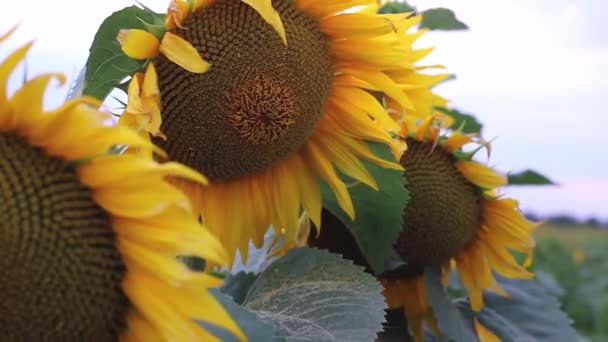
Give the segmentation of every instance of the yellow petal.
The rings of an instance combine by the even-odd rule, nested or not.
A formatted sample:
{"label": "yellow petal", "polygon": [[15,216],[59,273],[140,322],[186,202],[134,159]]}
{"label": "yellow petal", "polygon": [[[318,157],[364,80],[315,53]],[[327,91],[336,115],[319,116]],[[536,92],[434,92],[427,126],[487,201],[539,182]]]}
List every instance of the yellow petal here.
{"label": "yellow petal", "polygon": [[202,292],[199,288],[190,286],[186,288],[173,290],[176,292],[184,293],[180,296],[171,296],[174,305],[195,319],[199,319],[221,327],[231,332],[241,341],[247,341],[247,338],[222,305],[207,291]]}
{"label": "yellow petal", "polygon": [[[121,239],[134,242],[151,250],[164,251],[173,255],[181,255],[196,256],[204,259],[208,261],[219,262],[223,262],[225,255],[219,251],[212,248],[208,248],[208,242],[215,240],[208,232],[199,225],[196,229],[190,229],[186,230],[173,225],[161,228],[156,226],[152,226],[147,223],[140,223],[140,220],[125,219],[121,218],[119,219],[113,218],[113,229]],[[184,212],[189,217],[191,213]]]}
{"label": "yellow petal", "polygon": [[296,179],[299,185],[300,191],[302,197],[301,201],[304,209],[314,224],[319,228],[321,224],[321,196],[319,183],[317,177],[306,163],[305,163],[300,154],[296,153],[294,155],[294,168],[300,173]]}
{"label": "yellow petal", "polygon": [[444,142],[443,147],[445,150],[451,153],[455,151],[460,149],[464,145],[473,141],[472,137],[468,135],[460,133],[454,133]]}
{"label": "yellow petal", "polygon": [[15,68],[25,56],[31,47],[34,42],[30,42],[21,47],[7,57],[1,65],[0,63],[0,106],[3,106],[7,98],[6,87],[8,80],[9,76]]}
{"label": "yellow petal", "polygon": [[177,203],[188,208],[189,202],[185,196],[176,188],[165,183],[155,184],[153,187],[138,180],[133,180],[131,186],[106,188],[98,189],[94,191],[93,196],[98,204],[109,212],[118,215],[128,217],[146,217],[156,215],[164,210],[168,207]]}
{"label": "yellow petal", "polygon": [[154,35],[144,30],[138,29],[123,29],[118,32],[117,39],[121,46],[122,51],[128,56],[135,59],[148,59],[157,56],[159,51],[159,41]]}
{"label": "yellow petal", "polygon": [[[46,74],[37,77],[29,81],[15,93],[11,100],[14,109],[16,113],[26,113],[31,114],[43,112],[43,94],[44,94],[49,82],[54,78],[58,80],[61,85],[65,84],[66,79],[63,74]],[[25,115],[16,115],[15,118],[17,126],[19,126],[19,120],[26,120],[29,118],[35,118],[35,116]],[[27,126],[37,123],[33,122],[34,123],[26,123]]]}
{"label": "yellow petal", "polygon": [[149,63],[146,69],[145,74],[143,79],[142,90],[142,96],[147,97],[160,97],[160,92],[158,84],[158,78],[154,63]]}
{"label": "yellow petal", "polygon": [[480,341],[481,342],[501,342],[501,339],[497,337],[494,333],[481,324],[476,318],[474,322],[475,329],[477,332],[478,337]]}
{"label": "yellow petal", "polygon": [[[347,38],[365,38],[383,35],[394,32],[396,28],[391,21],[386,17],[374,14],[354,13],[346,13],[325,18],[319,24],[320,29],[325,33],[332,36]],[[403,18],[407,17],[407,14],[399,14]]]}
{"label": "yellow petal", "polygon": [[356,77],[366,82],[371,84],[384,92],[400,104],[405,110],[416,110],[405,94],[394,81],[383,72],[378,70],[358,68],[350,66],[340,68],[341,71]]}
{"label": "yellow petal", "polygon": [[377,182],[349,147],[348,144],[343,143],[343,140],[352,139],[347,136],[333,134],[328,131],[320,131],[320,147],[328,157],[344,174],[365,184],[377,191],[379,190]]}
{"label": "yellow petal", "polygon": [[146,320],[150,321],[162,335],[166,341],[207,341],[212,342],[219,341],[219,339],[207,332],[189,317],[186,317],[186,313],[181,311],[170,302],[176,294],[179,296],[179,287],[177,290],[165,283],[142,272],[137,274],[130,269],[123,282],[123,288],[129,299]]}
{"label": "yellow petal", "polygon": [[[205,177],[192,169],[178,163],[170,162],[163,164],[159,164],[153,160],[130,155],[110,156],[98,158],[88,163],[81,166],[78,171],[80,179],[82,183],[94,188],[110,185],[119,181],[131,178],[135,179],[142,176],[157,175],[159,180],[168,175],[177,176],[203,184],[207,183]],[[115,171],[120,169],[120,172]]]}
{"label": "yellow petal", "polygon": [[330,160],[326,157],[318,146],[312,141],[307,142],[308,161],[314,168],[321,178],[325,180],[331,188],[335,195],[339,205],[353,221],[355,218],[355,212],[351,197],[345,184],[338,176]]}
{"label": "yellow petal", "polygon": [[160,45],[160,51],[170,60],[181,67],[193,73],[205,73],[211,65],[205,61],[198,52],[189,42],[178,36],[170,32],[166,32]]}
{"label": "yellow petal", "polygon": [[19,25],[15,25],[4,34],[0,36],[0,43],[7,39],[8,38],[15,32]]}
{"label": "yellow petal", "polygon": [[388,114],[383,106],[368,92],[356,87],[335,87],[334,92],[331,99],[335,102],[336,105],[347,112],[354,106],[355,106],[364,111],[380,123],[381,123],[384,128],[393,131],[398,131],[399,127],[395,122]]}
{"label": "yellow petal", "polygon": [[141,85],[143,81],[144,74],[140,72],[136,72],[132,77],[129,83],[127,92],[128,96],[128,102],[125,111],[129,113],[134,114],[144,113],[145,109],[141,97]]}
{"label": "yellow petal", "polygon": [[312,15],[317,18],[324,18],[332,14],[340,12],[360,6],[376,5],[373,0],[334,0],[330,1],[324,0],[298,0],[297,4],[298,8]]}
{"label": "yellow petal", "polygon": [[497,173],[492,169],[479,163],[472,161],[458,161],[455,165],[458,170],[471,182],[485,189],[491,189],[506,185],[508,181],[506,177]]}
{"label": "yellow petal", "polygon": [[189,14],[189,6],[187,2],[182,0],[171,0],[167,12],[166,16],[165,23],[166,30],[170,30],[178,27],[183,28],[182,23]]}
{"label": "yellow petal", "polygon": [[481,240],[482,243],[485,247],[487,257],[491,267],[496,272],[506,277],[512,278],[527,279],[533,277],[533,274],[527,271],[524,267],[520,266],[510,252],[500,244],[492,244],[490,239],[486,239],[483,235],[492,235],[492,233],[484,232],[480,232]]}
{"label": "yellow petal", "polygon": [[286,46],[287,44],[286,33],[280,16],[272,6],[272,0],[241,0],[250,6],[259,13],[262,18],[269,24],[270,24],[279,35]]}
{"label": "yellow petal", "polygon": [[125,260],[130,265],[135,265],[139,268],[153,274],[169,283],[180,284],[185,283],[200,286],[204,288],[220,286],[224,282],[220,279],[201,272],[193,272],[183,263],[177,258],[177,254],[167,253],[163,253],[156,248],[147,248],[141,245],[139,241],[133,242],[126,239],[118,239],[117,243],[117,248]]}

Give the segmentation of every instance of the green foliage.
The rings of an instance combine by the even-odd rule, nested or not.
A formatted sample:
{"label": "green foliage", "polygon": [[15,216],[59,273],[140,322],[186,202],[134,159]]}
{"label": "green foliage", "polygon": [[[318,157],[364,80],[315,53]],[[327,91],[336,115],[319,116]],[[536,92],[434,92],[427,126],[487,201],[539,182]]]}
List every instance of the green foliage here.
{"label": "green foliage", "polygon": [[385,305],[380,286],[376,279],[348,261],[326,251],[307,248],[299,248],[290,251],[260,274],[249,289],[243,303],[244,308],[256,313],[259,318],[273,326],[275,330],[275,336],[290,341],[370,341],[374,339],[384,320]]}
{"label": "green foliage", "polygon": [[414,12],[415,11],[415,7],[411,6],[411,5],[404,1],[405,2],[391,2],[387,3],[381,7],[378,11],[378,13],[383,14]]}
{"label": "green foliage", "polygon": [[547,273],[564,290],[559,294],[565,312],[573,319],[576,329],[594,340],[601,341],[608,340],[608,282],[608,262],[606,258],[606,245],[608,241],[608,232],[597,229],[588,228],[584,229],[577,226],[560,228],[542,227],[539,232],[540,237],[535,254],[535,267],[538,273]]}
{"label": "green foliage", "polygon": [[510,297],[503,297],[493,292],[485,292],[484,297],[485,306],[478,315],[479,322],[492,331],[504,342],[534,341],[559,342],[567,342],[578,341],[582,339],[572,327],[570,318],[561,311],[559,301],[548,293],[536,280],[519,280],[502,278],[499,282],[501,286],[508,293]]}
{"label": "green foliage", "polygon": [[[421,28],[426,28],[432,30],[465,30],[469,27],[457,18],[452,10],[445,8],[432,8],[420,13],[422,16],[422,20],[419,26]],[[392,13],[402,13],[415,12],[416,8],[404,1],[402,2],[389,2],[382,6],[377,12],[381,14]]]}
{"label": "green foliage", "polygon": [[244,272],[242,271],[235,274],[231,274],[227,276],[225,280],[225,285],[221,289],[222,293],[229,295],[237,304],[242,304],[244,301],[248,291],[253,284],[258,278],[258,274],[249,272]]}
{"label": "green foliage", "polygon": [[468,29],[468,26],[456,18],[455,14],[452,10],[445,8],[435,8],[424,11],[422,14],[423,18],[420,24],[420,28],[427,28],[433,30],[464,30]]}
{"label": "green foliage", "polygon": [[441,280],[441,270],[438,266],[431,268],[426,268],[424,272],[424,282],[427,292],[428,299],[434,311],[441,333],[446,337],[455,342],[469,342],[476,341],[477,337],[474,331],[473,322],[467,319],[458,309],[455,304],[450,298],[446,290],[443,286]]}
{"label": "green foliage", "polygon": [[472,134],[480,134],[482,130],[483,126],[473,115],[465,113],[455,109],[451,109],[443,107],[436,106],[435,109],[445,114],[450,116],[454,119],[454,123],[452,126],[453,129],[460,129],[463,133]]}
{"label": "green foliage", "polygon": [[547,177],[534,170],[527,169],[523,171],[515,173],[509,173],[508,178],[508,185],[514,186],[515,185],[555,185],[555,183]]}
{"label": "green foliage", "polygon": [[[403,221],[403,210],[409,198],[409,194],[405,188],[405,181],[402,171],[384,168],[373,163],[364,161],[365,165],[379,185],[379,192],[363,184],[357,184],[349,188],[355,209],[355,221],[351,220],[348,216],[340,207],[332,191],[326,184],[322,184],[323,206],[330,211],[337,217],[350,229],[367,261],[374,272],[380,274],[385,268],[385,263],[392,255],[392,247],[402,229]],[[376,142],[369,142],[369,146],[376,155],[387,160],[395,160],[387,145]],[[347,184],[355,184],[353,180],[343,175],[343,178]]]}
{"label": "green foliage", "polygon": [[154,13],[148,10],[134,6],[130,6],[114,13],[104,20],[97,32],[90,48],[90,54],[86,63],[86,70],[84,84],[83,94],[95,97],[100,100],[105,99],[112,89],[120,84],[124,79],[143,67],[147,60],[135,60],[130,58],[123,53],[120,46],[116,38],[121,29],[146,29],[146,23],[157,23],[160,15]]}
{"label": "green foliage", "polygon": [[[222,306],[223,306],[235,322],[240,327],[242,332],[247,336],[249,342],[278,342],[282,339],[275,339],[272,327],[261,320],[252,312],[234,302],[230,296],[222,293],[217,289],[212,289],[211,292]],[[239,342],[238,338],[229,331],[206,322],[199,321],[199,323],[209,330],[213,334],[220,338],[224,342]]]}

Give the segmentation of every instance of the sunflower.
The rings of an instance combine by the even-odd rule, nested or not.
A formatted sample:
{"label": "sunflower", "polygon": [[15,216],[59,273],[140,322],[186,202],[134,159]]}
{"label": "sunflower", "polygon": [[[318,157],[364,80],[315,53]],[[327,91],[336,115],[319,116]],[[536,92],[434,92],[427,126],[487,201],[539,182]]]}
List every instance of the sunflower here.
{"label": "sunflower", "polygon": [[[529,278],[533,276],[525,267],[529,260],[522,265],[513,257],[512,250],[530,255],[535,245],[531,235],[535,225],[527,220],[518,209],[518,204],[514,199],[501,198],[496,195],[496,188],[506,184],[506,178],[486,166],[473,160],[476,151],[466,152],[461,148],[468,143],[476,143],[489,148],[488,144],[470,135],[454,132],[448,136],[441,136],[435,116],[430,116],[414,127],[403,124],[402,132],[407,148],[400,161],[405,170],[404,174],[410,194],[410,200],[404,212],[404,227],[394,246],[405,265],[378,276],[385,288],[384,294],[390,309],[403,308],[409,326],[418,341],[422,341],[424,321],[435,330],[437,325],[424,288],[422,274],[425,267],[443,267],[445,276],[452,266],[457,269],[462,283],[468,292],[472,309],[479,312],[483,305],[482,290],[492,290],[502,295],[507,295],[497,282],[492,272],[511,278]],[[309,238],[309,243],[314,246],[329,248],[336,253],[343,253],[356,262],[365,259],[353,252],[353,247],[343,247],[346,237],[333,235],[323,238],[323,234],[336,234],[337,228],[321,230],[321,238]],[[485,335],[487,340],[491,341],[491,332],[484,328],[477,327],[478,334]]]}
{"label": "sunflower", "polygon": [[[472,309],[479,312],[483,305],[482,290],[492,290],[502,295],[507,295],[497,282],[492,272],[511,278],[529,278],[534,276],[513,257],[512,250],[530,255],[535,244],[531,236],[535,225],[527,220],[519,210],[517,200],[497,197],[497,188],[506,184],[506,178],[488,167],[473,160],[474,154],[482,147],[491,147],[473,136],[454,131],[450,136],[440,136],[440,128],[436,124],[436,117],[432,115],[410,130],[408,124],[403,124],[402,132],[408,148],[399,162],[404,166],[411,198],[404,212],[404,229],[394,247],[406,265],[382,275],[387,302],[390,307],[400,307],[404,301],[416,306],[415,310],[404,306],[407,319],[417,325],[411,328],[417,332],[417,338],[421,339],[421,325],[424,320],[433,327],[434,319],[423,291],[407,292],[407,283],[422,283],[421,276],[425,266],[442,266],[447,269],[454,265],[469,296]],[[462,147],[468,143],[480,143],[480,148],[470,152],[463,152]]]}
{"label": "sunflower", "polygon": [[[242,337],[242,333],[207,289],[222,284],[220,280],[206,273],[192,271],[179,261],[178,256],[195,256],[220,264],[227,262],[227,255],[217,240],[198,223],[186,195],[163,180],[169,175],[202,183],[206,180],[196,172],[177,163],[159,164],[144,155],[117,155],[117,144],[137,146],[143,150],[153,150],[152,145],[127,128],[107,126],[108,116],[93,109],[97,101],[87,98],[73,99],[54,111],[44,112],[42,106],[44,91],[51,80],[66,81],[61,74],[45,74],[28,81],[10,97],[6,90],[9,76],[31,47],[31,42],[13,52],[0,65],[0,267],[2,271],[0,282],[0,341],[212,341],[219,340],[193,320],[202,320],[227,329]],[[9,37],[12,31],[0,37],[0,43]]]}
{"label": "sunflower", "polygon": [[414,64],[431,50],[414,50],[411,45],[422,32],[409,34],[410,29],[421,20],[408,14],[378,15],[376,0],[224,0],[183,2],[174,0],[170,3],[163,34],[134,29],[120,31],[118,38],[124,52],[133,59],[148,59],[145,69],[133,76],[128,92],[129,100],[122,121],[152,135],[154,143],[168,152],[169,157],[196,169],[210,178],[211,184],[205,188],[187,181],[176,181],[191,197],[206,224],[227,247],[230,254],[239,248],[245,260],[250,239],[258,246],[262,244],[264,234],[270,225],[279,233],[285,233],[285,248],[295,245],[299,214],[304,209],[315,224],[320,225],[321,200],[319,178],[329,184],[344,211],[354,219],[355,212],[347,187],[338,175],[337,170],[375,189],[378,185],[360,161],[366,159],[387,168],[402,169],[398,163],[380,159],[373,154],[365,141],[378,141],[390,145],[398,159],[399,148],[389,134],[400,129],[381,102],[391,100],[398,115],[428,111],[441,100],[430,93],[429,86],[448,76],[423,76]]}

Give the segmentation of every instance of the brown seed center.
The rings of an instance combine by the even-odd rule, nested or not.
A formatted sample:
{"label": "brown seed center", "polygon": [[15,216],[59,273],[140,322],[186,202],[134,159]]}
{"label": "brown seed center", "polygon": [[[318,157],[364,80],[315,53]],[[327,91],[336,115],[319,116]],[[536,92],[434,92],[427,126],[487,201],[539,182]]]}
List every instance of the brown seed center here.
{"label": "brown seed center", "polygon": [[169,137],[166,141],[155,140],[172,158],[196,169],[214,180],[228,180],[255,173],[268,168],[300,148],[312,131],[324,109],[326,101],[330,93],[334,75],[333,61],[329,54],[327,37],[319,31],[317,20],[305,14],[295,7],[292,0],[274,0],[273,6],[281,16],[286,31],[288,43],[286,47],[276,31],[252,8],[243,2],[235,0],[221,0],[190,15],[181,27],[172,31],[193,45],[205,60],[211,64],[209,71],[203,74],[193,74],[176,65],[163,56],[155,59],[161,94],[163,124],[160,129]]}
{"label": "brown seed center", "polygon": [[90,190],[80,183],[73,166],[60,159],[49,156],[42,149],[33,147],[15,135],[0,133],[0,271],[0,341],[116,341],[124,327],[128,301],[121,289],[121,283],[125,270],[121,257],[115,246],[115,239],[108,215],[93,199]]}
{"label": "brown seed center", "polygon": [[405,168],[406,186],[410,193],[410,200],[404,212],[404,228],[394,248],[406,263],[405,267],[389,273],[387,277],[400,277],[421,274],[425,266],[439,266],[456,256],[459,251],[474,237],[481,224],[480,190],[466,179],[454,166],[455,158],[440,147],[435,147],[429,142],[422,142],[409,138],[407,140],[408,149],[404,154],[400,162]]}
{"label": "brown seed center", "polygon": [[282,84],[271,78],[259,75],[250,80],[233,94],[229,94],[230,98],[227,105],[231,108],[227,118],[242,138],[255,145],[263,145],[271,143],[282,137],[295,122],[296,106],[295,97],[288,85]]}

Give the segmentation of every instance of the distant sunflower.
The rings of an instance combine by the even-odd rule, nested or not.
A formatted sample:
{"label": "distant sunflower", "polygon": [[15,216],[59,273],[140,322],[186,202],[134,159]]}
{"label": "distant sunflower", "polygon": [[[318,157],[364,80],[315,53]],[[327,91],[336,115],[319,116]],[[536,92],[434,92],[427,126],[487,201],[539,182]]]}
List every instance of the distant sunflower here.
{"label": "distant sunflower", "polygon": [[[535,244],[531,235],[535,225],[527,220],[518,209],[517,200],[496,197],[496,188],[506,184],[506,178],[484,165],[472,160],[473,153],[464,153],[461,148],[466,144],[475,142],[473,136],[455,132],[447,137],[441,137],[439,127],[433,124],[435,118],[430,116],[410,132],[405,123],[403,131],[407,148],[400,161],[404,167],[411,198],[404,212],[404,229],[395,246],[396,251],[407,264],[403,267],[382,276],[387,300],[390,307],[398,307],[405,301],[418,304],[418,317],[411,318],[407,311],[408,319],[417,322],[425,321],[433,325],[435,320],[428,313],[428,304],[422,291],[402,292],[405,283],[421,282],[421,274],[426,266],[456,266],[461,280],[468,293],[473,310],[480,311],[483,305],[482,290],[492,290],[502,295],[507,295],[496,281],[493,272],[512,278],[529,278],[534,275],[517,262],[510,251],[517,251],[530,255]],[[421,327],[412,327],[421,334]]]}
{"label": "distant sunflower", "polygon": [[[425,267],[434,266],[448,270],[451,266],[455,266],[469,295],[472,308],[476,311],[481,310],[483,303],[482,290],[492,290],[503,295],[507,295],[496,281],[493,272],[509,278],[529,278],[533,276],[525,267],[517,262],[510,251],[516,251],[531,255],[534,245],[531,235],[535,225],[527,220],[518,209],[518,204],[515,200],[497,197],[494,190],[506,183],[505,177],[472,159],[474,153],[464,153],[461,148],[466,144],[475,142],[475,137],[456,132],[447,137],[439,136],[440,130],[434,123],[435,117],[431,116],[410,131],[405,123],[402,131],[407,148],[400,161],[405,170],[410,200],[404,212],[404,228],[394,247],[406,265],[378,276],[385,287],[384,295],[391,310],[403,308],[410,329],[418,341],[422,341],[424,322],[437,331],[437,324],[424,287],[422,275]],[[347,237],[334,235],[339,231],[332,223],[321,231],[320,237],[309,237],[309,244],[341,253],[359,263],[364,260],[354,241],[349,246]],[[486,340],[491,341],[493,334],[476,322],[478,334],[486,336]]]}
{"label": "distant sunflower", "polygon": [[[0,65],[0,270],[0,341],[195,341],[217,341],[215,337],[193,320],[203,320],[226,328],[239,336],[243,336],[230,317],[206,289],[221,284],[221,280],[205,273],[191,271],[178,260],[178,256],[195,256],[220,264],[227,262],[227,256],[218,241],[198,223],[186,196],[163,180],[169,175],[197,182],[206,181],[198,173],[177,163],[160,164],[145,156],[111,154],[110,150],[120,144],[152,149],[151,144],[126,128],[107,126],[108,116],[93,109],[94,100],[85,98],[71,100],[55,111],[44,112],[42,105],[45,89],[51,80],[66,81],[61,74],[46,74],[28,81],[9,98],[6,89],[9,76],[31,47],[31,42],[13,52]],[[2,43],[13,31],[0,37]]]}
{"label": "distant sunflower", "polygon": [[421,76],[413,63],[431,50],[417,51],[410,46],[419,34],[411,35],[406,32],[421,19],[405,14],[378,15],[376,0],[274,0],[217,0],[213,1],[172,1],[167,14],[164,33],[154,35],[143,30],[122,30],[117,37],[124,52],[132,58],[149,59],[145,72],[134,74],[123,122],[143,129],[155,137],[154,142],[166,150],[170,157],[196,169],[210,178],[211,184],[204,188],[186,181],[177,182],[194,199],[206,225],[228,246],[229,254],[239,248],[246,260],[249,239],[259,246],[269,225],[286,235],[285,247],[295,245],[298,218],[303,208],[315,224],[320,225],[321,199],[318,178],[328,183],[345,212],[354,219],[355,213],[347,188],[335,169],[376,189],[377,183],[359,160],[366,159],[388,168],[401,169],[400,164],[379,159],[369,149],[366,140],[380,141],[390,145],[397,157],[399,149],[388,132],[400,129],[381,102],[386,99],[395,103],[395,111],[412,113],[431,110],[437,97],[427,96],[429,85],[447,76]]}

